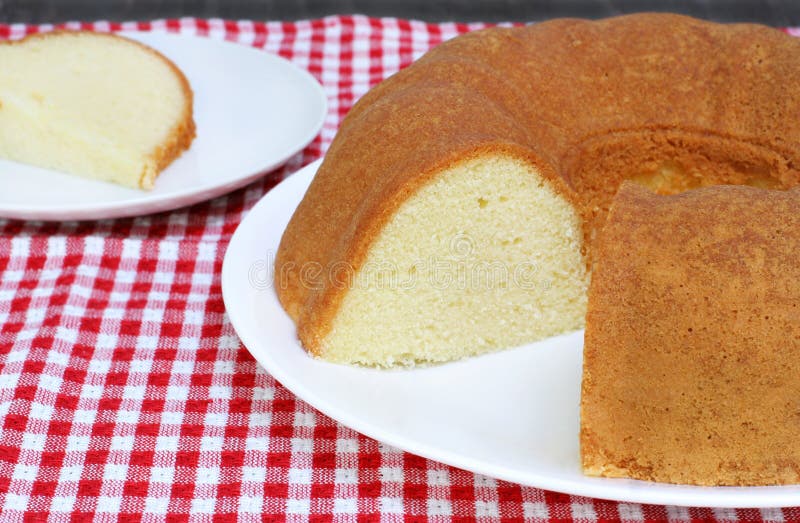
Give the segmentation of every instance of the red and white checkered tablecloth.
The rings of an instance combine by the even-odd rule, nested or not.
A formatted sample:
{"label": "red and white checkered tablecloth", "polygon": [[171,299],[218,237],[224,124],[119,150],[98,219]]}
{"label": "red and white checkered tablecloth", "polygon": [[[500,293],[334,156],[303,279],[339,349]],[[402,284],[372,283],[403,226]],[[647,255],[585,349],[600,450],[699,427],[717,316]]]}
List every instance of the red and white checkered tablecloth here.
{"label": "red and white checkered tablecloth", "polygon": [[[224,252],[234,230],[250,207],[283,177],[325,152],[343,115],[367,89],[445,39],[483,25],[431,24],[393,19],[341,16],[293,23],[181,19],[146,23],[68,25],[97,30],[175,31],[228,39],[278,54],[308,70],[323,84],[331,107],[320,136],[284,168],[233,194],[182,210],[139,218],[87,223],[43,223],[0,220],[0,521],[329,521],[523,521],[700,521],[782,521],[800,518],[800,508],[752,510],[708,509],[635,505],[574,497],[499,481],[429,461],[376,442],[338,424],[296,398],[256,364],[236,336],[224,310],[219,275]],[[0,26],[0,38],[13,38],[52,27]]]}

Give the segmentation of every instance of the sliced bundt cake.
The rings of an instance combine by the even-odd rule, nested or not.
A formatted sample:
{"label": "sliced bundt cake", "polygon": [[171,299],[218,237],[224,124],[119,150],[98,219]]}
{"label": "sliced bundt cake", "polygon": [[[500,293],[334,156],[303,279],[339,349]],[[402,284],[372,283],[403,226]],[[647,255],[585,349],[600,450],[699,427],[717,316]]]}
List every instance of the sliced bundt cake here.
{"label": "sliced bundt cake", "polygon": [[[771,28],[754,25],[721,25],[676,15],[642,14],[597,21],[557,20],[516,28],[493,28],[461,36],[443,44],[366,94],[347,115],[306,195],[285,231],[276,260],[275,280],[280,301],[297,324],[300,339],[308,351],[328,360],[385,366],[448,360],[516,345],[582,327],[588,267],[593,257],[593,242],[604,221],[610,201],[623,180],[630,179],[665,194],[722,183],[786,189],[800,182],[800,41]],[[431,273],[441,266],[451,277],[443,283]],[[479,276],[458,279],[461,272]]]}

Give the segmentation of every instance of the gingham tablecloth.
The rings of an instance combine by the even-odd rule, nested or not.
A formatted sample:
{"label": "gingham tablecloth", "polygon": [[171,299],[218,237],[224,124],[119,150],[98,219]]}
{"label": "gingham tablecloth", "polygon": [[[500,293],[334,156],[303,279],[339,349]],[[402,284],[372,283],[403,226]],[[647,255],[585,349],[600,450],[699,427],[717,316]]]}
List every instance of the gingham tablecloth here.
{"label": "gingham tablecloth", "polygon": [[[376,442],[334,422],[296,398],[257,365],[236,336],[224,310],[219,276],[226,245],[248,209],[283,177],[325,152],[343,115],[367,89],[441,41],[482,25],[430,24],[400,20],[344,16],[292,23],[270,23],[188,19],[128,24],[93,23],[67,26],[101,30],[175,31],[231,40],[281,55],[308,70],[323,84],[331,107],[320,136],[284,168],[236,193],[185,209],[141,218],[85,223],[43,223],[0,220],[0,521],[346,521],[522,521],[610,521],[787,520],[800,517],[800,509],[736,510],[646,506],[580,498],[507,483],[429,461]],[[0,26],[0,38],[13,38],[52,27]]]}

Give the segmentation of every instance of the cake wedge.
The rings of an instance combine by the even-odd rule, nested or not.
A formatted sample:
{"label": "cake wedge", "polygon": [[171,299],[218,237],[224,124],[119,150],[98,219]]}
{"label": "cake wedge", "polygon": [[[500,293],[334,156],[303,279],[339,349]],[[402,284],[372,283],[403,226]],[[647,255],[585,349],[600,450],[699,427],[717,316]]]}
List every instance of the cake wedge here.
{"label": "cake wedge", "polygon": [[193,112],[193,93],[185,76],[171,61],[150,47],[120,36],[84,31],[58,31],[29,36],[20,40],[0,43],[0,157],[20,162],[140,189],[152,189],[159,173],[189,147],[195,135]]}

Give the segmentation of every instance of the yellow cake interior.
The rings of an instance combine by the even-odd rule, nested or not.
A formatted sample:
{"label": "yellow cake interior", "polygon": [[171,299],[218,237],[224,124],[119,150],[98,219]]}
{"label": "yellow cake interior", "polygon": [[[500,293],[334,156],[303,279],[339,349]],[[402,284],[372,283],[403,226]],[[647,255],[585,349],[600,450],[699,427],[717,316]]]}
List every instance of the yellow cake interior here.
{"label": "yellow cake interior", "polygon": [[496,154],[465,161],[441,173],[403,203],[375,240],[363,265],[355,272],[339,271],[337,279],[350,287],[335,318],[330,333],[323,339],[321,356],[329,361],[381,366],[443,362],[514,346],[581,328],[585,317],[587,277],[581,250],[582,235],[579,218],[574,208],[549,185],[531,165],[517,159]]}

